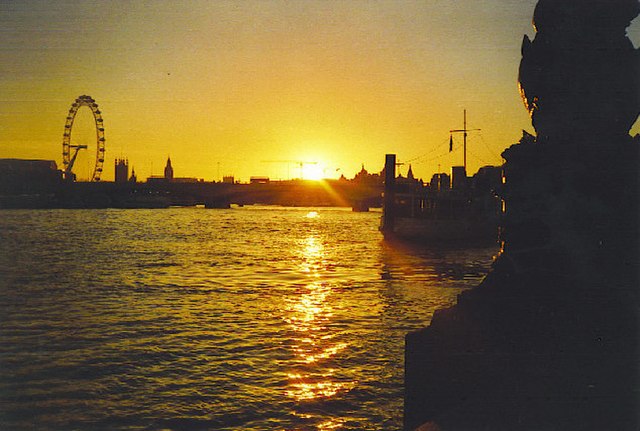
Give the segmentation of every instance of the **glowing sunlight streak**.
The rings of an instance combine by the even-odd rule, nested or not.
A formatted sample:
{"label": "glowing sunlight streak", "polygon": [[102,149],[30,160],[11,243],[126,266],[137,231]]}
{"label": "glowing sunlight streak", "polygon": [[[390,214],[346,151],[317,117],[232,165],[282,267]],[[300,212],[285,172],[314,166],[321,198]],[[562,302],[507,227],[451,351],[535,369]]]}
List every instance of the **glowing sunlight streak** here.
{"label": "glowing sunlight streak", "polygon": [[333,199],[337,202],[339,202],[340,206],[344,206],[348,207],[352,205],[340,194],[341,193],[336,192],[328,181],[322,180],[319,183],[331,197]]}

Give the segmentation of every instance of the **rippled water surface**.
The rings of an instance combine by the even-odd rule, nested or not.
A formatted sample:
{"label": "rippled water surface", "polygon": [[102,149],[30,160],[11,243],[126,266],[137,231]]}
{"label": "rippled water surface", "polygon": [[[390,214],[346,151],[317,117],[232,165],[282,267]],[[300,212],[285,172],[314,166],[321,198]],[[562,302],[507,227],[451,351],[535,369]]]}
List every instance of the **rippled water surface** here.
{"label": "rippled water surface", "polygon": [[460,290],[477,284],[488,268],[495,249],[409,251],[387,245],[377,230],[380,213],[356,213],[343,209],[245,207],[223,210],[196,209],[0,211],[0,429],[15,430],[39,429],[72,430],[116,429],[139,430],[399,430],[402,424],[403,338],[407,331],[426,326],[435,309],[452,304]]}

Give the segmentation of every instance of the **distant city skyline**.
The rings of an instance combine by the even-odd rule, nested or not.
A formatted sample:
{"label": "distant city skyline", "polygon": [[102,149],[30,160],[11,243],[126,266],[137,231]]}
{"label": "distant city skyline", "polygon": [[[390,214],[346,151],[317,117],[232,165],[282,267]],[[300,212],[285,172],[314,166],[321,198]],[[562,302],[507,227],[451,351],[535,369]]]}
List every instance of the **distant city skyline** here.
{"label": "distant city skyline", "polygon": [[[292,162],[272,163],[279,160],[314,162],[308,166],[328,177],[353,177],[363,165],[372,173],[382,170],[385,153],[397,153],[399,161],[412,162],[413,174],[426,180],[434,173],[462,163],[461,136],[454,136],[454,151],[448,152],[449,130],[462,128],[462,109],[468,109],[469,127],[483,130],[469,135],[469,175],[485,164],[500,164],[500,153],[520,138],[522,129],[534,132],[517,90],[517,74],[522,36],[535,34],[530,21],[537,0],[313,1],[118,1],[100,4],[72,0],[45,2],[27,0],[1,2],[0,17],[0,157],[52,159],[62,168],[62,135],[67,111],[76,97],[85,94],[95,97],[104,118],[106,149],[103,180],[114,180],[114,159],[125,156],[142,181],[151,175],[161,175],[169,155],[177,176],[220,180],[224,174],[246,182],[253,174],[285,179],[299,176],[299,168]],[[88,110],[78,115],[74,139],[91,141],[94,135]],[[636,46],[640,43],[640,25],[636,20],[627,32]],[[78,159],[78,170],[87,169],[95,154],[89,152]],[[631,133],[640,132],[637,122]],[[409,164],[400,167],[404,175]]]}

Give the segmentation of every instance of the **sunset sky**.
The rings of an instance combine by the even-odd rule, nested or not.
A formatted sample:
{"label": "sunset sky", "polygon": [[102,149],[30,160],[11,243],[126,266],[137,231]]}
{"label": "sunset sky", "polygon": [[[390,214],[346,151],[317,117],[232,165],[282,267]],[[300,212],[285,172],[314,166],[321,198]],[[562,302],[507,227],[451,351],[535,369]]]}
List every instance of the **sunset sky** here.
{"label": "sunset sky", "polygon": [[[427,179],[439,168],[447,172],[451,165],[462,163],[462,136],[456,136],[454,152],[448,153],[449,129],[461,128],[463,108],[468,110],[468,127],[483,129],[469,134],[468,166],[471,174],[484,164],[501,164],[500,151],[519,140],[522,128],[533,131],[517,90],[517,72],[523,34],[534,35],[531,19],[536,0],[313,1],[309,0],[183,1],[0,1],[0,157],[53,159],[62,167],[62,136],[68,108],[78,95],[94,96],[103,114],[107,152],[103,179],[113,181],[113,158],[126,156],[140,178],[161,174],[167,157],[171,156],[176,176],[198,177],[210,181],[228,174],[246,182],[252,174],[283,178],[299,176],[297,164],[271,161],[315,161],[328,177],[353,176],[363,163],[370,172],[382,169],[385,153],[396,153],[400,161],[411,161],[415,175]],[[73,137],[90,141],[94,133],[87,108],[79,114]],[[637,20],[628,32],[636,47],[640,41],[640,26]],[[95,154],[86,152],[78,162],[79,169],[88,169]]]}

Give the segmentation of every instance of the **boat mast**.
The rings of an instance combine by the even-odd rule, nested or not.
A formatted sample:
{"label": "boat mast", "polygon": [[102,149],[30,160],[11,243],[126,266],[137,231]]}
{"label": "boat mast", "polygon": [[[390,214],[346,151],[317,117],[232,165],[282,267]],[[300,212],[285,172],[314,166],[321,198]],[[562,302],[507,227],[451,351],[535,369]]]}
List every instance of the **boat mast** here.
{"label": "boat mast", "polygon": [[463,112],[463,160],[463,164],[466,174],[466,147],[467,139],[466,118],[466,109],[464,109]]}
{"label": "boat mast", "polygon": [[463,129],[458,129],[450,130],[450,133],[454,133],[463,132],[463,165],[466,173],[466,167],[467,163],[466,162],[467,136],[469,131],[479,131],[482,129],[467,129],[467,124],[466,109],[464,109],[463,114]]}

